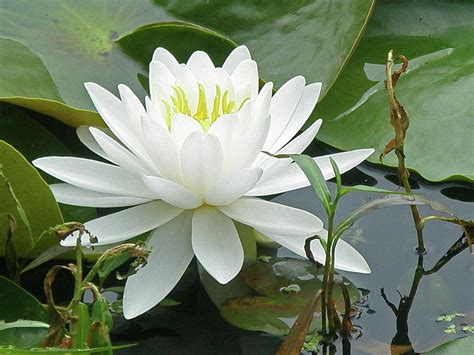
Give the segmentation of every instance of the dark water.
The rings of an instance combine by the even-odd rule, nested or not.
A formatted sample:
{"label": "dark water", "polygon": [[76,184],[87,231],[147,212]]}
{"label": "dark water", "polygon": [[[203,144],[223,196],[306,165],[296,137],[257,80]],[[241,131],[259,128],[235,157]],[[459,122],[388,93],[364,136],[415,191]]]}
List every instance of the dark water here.
{"label": "dark water", "polygon": [[[445,334],[444,330],[450,323],[435,321],[440,314],[460,312],[465,314],[465,318],[458,318],[455,323],[474,324],[474,289],[473,285],[474,257],[466,248],[435,272],[417,279],[415,273],[418,263],[426,270],[430,270],[457,241],[462,242],[462,232],[458,226],[437,221],[428,222],[424,231],[427,254],[420,258],[416,251],[416,234],[410,210],[406,205],[376,211],[362,220],[345,234],[344,239],[353,245],[365,257],[372,269],[372,273],[368,275],[340,272],[360,289],[365,297],[356,305],[360,313],[352,320],[358,331],[355,338],[349,340],[350,354],[383,354],[400,349],[423,352],[440,343],[466,334],[459,330],[456,334]],[[260,333],[247,331],[231,326],[223,320],[199,283],[195,283],[179,296],[185,300],[182,305],[174,307],[159,307],[132,321],[117,319],[114,331],[114,341],[122,343],[138,343],[136,347],[116,352],[123,354],[274,354],[283,338]],[[423,194],[426,198],[440,202],[461,218],[474,219],[474,185],[462,183],[431,184],[413,176],[412,181],[416,193]],[[364,184],[391,190],[400,189],[395,171],[365,164],[344,175],[343,183],[347,185]],[[304,209],[323,217],[323,210],[309,187],[277,196],[274,201]],[[357,192],[346,196],[340,204],[337,216],[341,218],[362,204],[379,196],[372,194]],[[422,215],[440,214],[425,207],[421,207]],[[280,248],[278,256],[295,256],[290,252]],[[329,148],[320,148],[309,153],[313,155],[324,153]],[[387,301],[380,295],[383,288]],[[339,342],[338,353],[344,353]],[[391,303],[394,308],[390,308],[386,301]],[[411,297],[400,299],[411,294]]]}

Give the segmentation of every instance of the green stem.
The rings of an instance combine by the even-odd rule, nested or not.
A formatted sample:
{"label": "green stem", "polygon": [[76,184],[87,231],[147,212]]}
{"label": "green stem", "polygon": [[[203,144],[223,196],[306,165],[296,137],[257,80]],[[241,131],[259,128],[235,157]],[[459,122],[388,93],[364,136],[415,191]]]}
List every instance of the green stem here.
{"label": "green stem", "polygon": [[332,336],[334,328],[334,320],[332,316],[332,306],[331,308],[332,296],[331,274],[332,256],[331,250],[333,239],[334,213],[332,210],[328,217],[328,232],[326,252],[325,268],[322,287],[323,291],[322,298],[322,329],[324,333],[330,332],[328,333]]}
{"label": "green stem", "polygon": [[76,261],[75,280],[75,284],[73,298],[69,306],[68,307],[71,311],[70,333],[71,337],[71,344],[74,349],[76,347],[80,344],[77,344],[77,333],[78,331],[77,326],[78,324],[79,304],[81,300],[82,290],[82,259],[81,238],[79,237],[76,242],[75,253]]}

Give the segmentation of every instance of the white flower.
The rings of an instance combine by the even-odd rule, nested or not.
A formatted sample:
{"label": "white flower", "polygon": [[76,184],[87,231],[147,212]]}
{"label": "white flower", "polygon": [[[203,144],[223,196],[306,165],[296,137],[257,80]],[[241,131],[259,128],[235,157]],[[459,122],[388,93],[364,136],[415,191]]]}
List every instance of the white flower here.
{"label": "white flower", "polygon": [[[59,203],[96,207],[133,207],[87,222],[86,227],[98,238],[98,245],[120,242],[149,231],[148,245],[152,250],[148,264],[127,280],[123,301],[125,318],[132,318],[143,313],[158,303],[174,288],[195,255],[204,268],[220,283],[227,283],[237,275],[243,265],[244,253],[233,220],[253,227],[294,252],[304,256],[304,239],[317,233],[324,234],[322,221],[308,212],[257,198],[259,196],[275,194],[308,186],[309,182],[301,170],[289,159],[278,160],[260,152],[283,153],[301,153],[314,138],[321,124],[319,120],[293,140],[315,107],[322,83],[307,84],[302,76],[291,79],[272,96],[272,83],[266,83],[260,91],[257,65],[245,46],[240,46],[229,55],[222,67],[216,68],[207,54],[200,51],[193,53],[186,64],[181,64],[165,49],[157,48],[150,66],[150,96],[145,99],[146,109],[128,87],[119,85],[120,99],[97,84],[89,83],[85,85],[98,111],[110,130],[82,126],[77,131],[82,143],[110,163],[71,157],[48,157],[35,160],[34,165],[66,183],[50,185]],[[343,270],[370,272],[368,265],[360,254],[342,240],[338,245],[336,267]],[[330,155],[344,172],[359,164],[372,153],[371,148]],[[327,178],[334,176],[328,156],[314,158]],[[324,262],[324,254],[318,243],[313,243],[317,260]],[[75,237],[64,240],[62,245],[74,245]]]}

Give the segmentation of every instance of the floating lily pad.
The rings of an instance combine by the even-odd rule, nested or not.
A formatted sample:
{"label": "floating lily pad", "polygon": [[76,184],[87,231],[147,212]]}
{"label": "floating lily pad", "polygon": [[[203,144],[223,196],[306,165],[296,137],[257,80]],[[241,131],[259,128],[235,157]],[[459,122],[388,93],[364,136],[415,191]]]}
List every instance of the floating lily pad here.
{"label": "floating lily pad", "polygon": [[[35,169],[19,152],[6,142],[0,141],[0,162],[2,165],[2,169],[16,196],[24,210],[32,231],[30,232],[19,216],[16,203],[12,196],[9,188],[3,178],[0,183],[0,255],[4,255],[5,251],[5,240],[9,224],[6,214],[12,214],[15,218],[17,222],[17,230],[13,236],[13,240],[19,257],[24,257],[32,246],[34,240],[40,236],[42,232],[53,226],[63,223],[62,215],[51,191],[46,183]],[[51,235],[43,240],[40,245],[39,252],[54,244],[58,243],[57,237]]]}
{"label": "floating lily pad", "polygon": [[[294,2],[279,4],[260,2],[238,3],[234,1],[172,1],[86,1],[68,2],[54,0],[35,5],[25,0],[9,0],[3,2],[0,11],[0,55],[2,62],[0,99],[47,114],[73,126],[84,124],[99,125],[101,121],[83,87],[85,81],[94,81],[115,93],[118,83],[128,84],[139,97],[146,95],[137,77],[143,77],[145,70],[117,46],[116,40],[138,29],[135,35],[140,41],[123,45],[133,49],[134,57],[138,56],[146,62],[150,48],[162,45],[181,56],[186,51],[201,49],[210,50],[218,63],[227,53],[230,46],[212,31],[190,24],[163,24],[180,20],[187,20],[211,27],[230,36],[239,43],[248,45],[260,64],[262,77],[280,84],[296,74],[305,75],[309,81],[324,81],[324,91],[329,88],[348,59],[368,20],[374,1],[356,0],[350,2],[341,0],[335,5],[330,6],[324,1],[310,1],[305,4]],[[164,36],[154,38],[144,34],[158,31]],[[20,63],[13,58],[23,58]]]}
{"label": "floating lily pad", "polygon": [[[305,260],[286,258],[277,258],[267,262],[258,262],[243,270],[239,278],[254,290],[253,294],[229,299],[220,308],[221,314],[228,322],[243,329],[264,331],[271,334],[280,335],[287,333],[306,303],[321,287],[324,270]],[[333,295],[337,308],[342,311],[344,307],[344,301],[340,287],[336,285],[333,291]],[[352,304],[360,298],[360,291],[347,281],[343,280],[349,292]],[[313,328],[319,326],[321,305],[319,301],[313,322]]]}
{"label": "floating lily pad", "polygon": [[[474,181],[474,165],[472,159],[474,152],[472,109],[472,89],[474,85],[474,23],[472,19],[474,3],[459,1],[448,2],[436,1],[424,2],[399,1],[380,3],[376,9],[364,37],[354,55],[331,92],[316,109],[315,119],[321,117],[326,119],[317,138],[344,151],[365,146],[377,149],[369,160],[377,163],[379,155],[394,134],[389,118],[387,99],[383,83],[385,76],[384,71],[388,50],[393,48],[396,53],[405,55],[410,61],[408,72],[402,76],[395,88],[399,101],[408,112],[410,123],[405,143],[406,162],[409,168],[416,171],[428,180],[437,181],[456,179]],[[384,160],[384,164],[396,166],[396,156],[390,153]]]}
{"label": "floating lily pad", "polygon": [[322,0],[273,2],[275,1],[254,1],[222,0],[210,2],[206,0],[188,1],[154,0],[164,9],[178,18],[207,26],[227,35],[239,44],[244,44],[248,46],[253,56],[257,60],[261,77],[279,86],[296,75],[302,75],[310,82],[323,81],[323,95],[327,92],[351,54],[362,34],[370,16],[374,1],[358,0],[329,2]]}

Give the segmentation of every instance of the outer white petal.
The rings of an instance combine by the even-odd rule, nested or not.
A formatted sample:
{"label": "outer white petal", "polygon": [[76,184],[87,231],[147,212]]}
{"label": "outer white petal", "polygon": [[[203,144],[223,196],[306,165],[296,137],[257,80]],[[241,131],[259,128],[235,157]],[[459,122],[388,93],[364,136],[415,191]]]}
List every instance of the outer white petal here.
{"label": "outer white petal", "polygon": [[236,67],[231,76],[231,79],[235,87],[238,87],[247,83],[251,86],[251,92],[250,97],[255,98],[258,93],[259,79],[257,63],[250,59],[243,61]]}
{"label": "outer white petal", "polygon": [[199,261],[209,274],[222,284],[228,283],[238,274],[242,267],[244,259],[244,252],[236,229],[231,219],[226,216],[216,209],[209,207],[203,207],[194,211],[192,222],[192,246],[195,254]]}
{"label": "outer white petal", "polygon": [[122,145],[109,136],[98,129],[91,127],[90,130],[91,133],[97,142],[111,160],[125,169],[131,172],[138,172],[142,171],[144,172],[148,170],[135,155],[122,146]]}
{"label": "outer white petal", "polygon": [[214,135],[195,131],[188,135],[182,146],[181,153],[181,167],[184,186],[194,193],[204,198],[207,191],[218,179],[222,173],[223,153],[221,145],[218,138]]}
{"label": "outer white petal", "polygon": [[269,150],[280,136],[283,132],[292,116],[299,103],[305,87],[305,80],[302,76],[298,76],[291,79],[282,86],[272,98],[270,111],[271,113],[271,124],[268,137],[265,143],[264,150]]}
{"label": "outer white petal", "polygon": [[314,215],[306,211],[256,198],[242,198],[229,205],[218,207],[221,211],[231,218],[240,222],[251,226],[264,233],[292,236],[311,236],[319,232],[323,227],[322,221]]}
{"label": "outer white petal", "polygon": [[[335,268],[341,270],[362,273],[370,273],[371,271],[369,266],[363,256],[349,244],[342,240],[339,240],[336,247],[336,257]],[[306,237],[286,237],[279,235],[274,235],[268,234],[266,235],[286,248],[306,258],[306,254],[304,248]],[[317,261],[323,264],[325,263],[325,253],[319,241],[314,239],[311,243],[311,250],[314,257]],[[327,237],[327,230],[322,230],[317,234],[326,239]]]}
{"label": "outer white petal", "polygon": [[[309,128],[287,144],[287,145],[277,152],[277,154],[298,154],[303,152],[309,145],[314,139],[321,125],[322,121],[323,120],[319,119],[310,126]],[[261,178],[264,179],[279,171],[281,169],[287,166],[292,163],[292,159],[282,159],[276,158],[266,155],[262,163],[257,165],[264,170],[264,176]]]}
{"label": "outer white petal", "polygon": [[53,176],[70,184],[89,190],[105,193],[146,198],[154,198],[153,193],[146,188],[140,178],[134,175],[120,167],[88,159],[69,157],[48,157],[36,159],[33,164],[38,168]]}
{"label": "outer white petal", "polygon": [[92,135],[89,130],[89,126],[81,126],[76,129],[76,133],[80,141],[90,150],[99,156],[107,160],[111,161],[110,159],[104,151],[96,141]]}
{"label": "outer white petal", "polygon": [[103,119],[114,134],[121,141],[133,152],[144,160],[149,159],[147,154],[143,147],[140,139],[137,135],[127,116],[126,110],[122,102],[112,94],[97,84],[88,82],[84,84],[96,108]]}
{"label": "outer white petal", "polygon": [[241,45],[233,50],[226,59],[222,67],[227,73],[232,74],[236,67],[243,61],[248,59],[252,59],[249,51],[247,47],[243,45]]}
{"label": "outer white petal", "polygon": [[140,101],[137,96],[133,93],[131,89],[125,85],[121,84],[118,87],[120,95],[124,108],[125,108],[130,125],[134,128],[135,132],[138,136],[142,136],[140,121],[140,117],[147,115],[145,109]]}
{"label": "outer white petal", "polygon": [[198,122],[198,121],[193,118],[183,114],[175,114],[172,119],[171,130],[171,135],[179,150],[182,145],[184,141],[190,133],[197,131],[199,132],[203,132],[202,126]]}
{"label": "outer white petal", "polygon": [[159,47],[154,52],[152,59],[152,61],[158,61],[163,63],[168,68],[171,73],[175,74],[178,69],[180,68],[180,64],[179,63],[173,55],[167,50],[165,48]]}
{"label": "outer white petal", "polygon": [[[94,235],[99,239],[97,245],[104,245],[123,241],[149,231],[166,223],[181,214],[183,210],[172,206],[162,201],[154,201],[137,206],[89,221],[84,226]],[[77,236],[75,235],[67,238],[60,243],[64,246],[74,246]],[[82,245],[90,245],[88,236],[82,236]]]}
{"label": "outer white petal", "polygon": [[222,206],[230,204],[250,190],[255,185],[262,175],[262,170],[257,168],[245,168],[245,169],[234,171],[224,176],[216,182],[216,184],[209,189],[206,195],[206,203],[210,205]]}
{"label": "outer white petal", "polygon": [[152,191],[156,194],[157,198],[161,199],[170,204],[176,207],[186,209],[193,209],[202,205],[202,200],[191,192],[182,186],[176,183],[166,179],[158,177],[150,176],[143,176],[142,178],[146,186]]}
{"label": "outer white petal", "polygon": [[71,185],[63,183],[58,184],[52,184],[50,187],[57,201],[61,203],[78,206],[93,207],[103,207],[103,208],[132,206],[142,204],[150,201],[152,199],[147,199],[134,197],[109,194],[102,193],[84,189]]}
{"label": "outer white petal", "polygon": [[220,117],[211,126],[207,132],[217,137],[220,141],[223,152],[223,172],[226,173],[231,169],[235,168],[233,158],[236,152],[235,147],[240,145],[242,139],[241,126],[238,118],[238,114],[228,114]]}
{"label": "outer white petal", "polygon": [[295,110],[286,127],[280,136],[275,142],[271,148],[269,148],[270,152],[275,152],[292,139],[301,129],[314,109],[320,95],[322,84],[320,83],[314,83],[305,87],[298,105]]}
{"label": "outer white petal", "polygon": [[188,267],[194,255],[191,243],[191,214],[186,212],[171,221],[157,228],[148,238],[147,245],[152,251],[148,258],[148,263],[135,274],[127,278],[123,299],[124,315],[126,319],[130,319],[142,314],[156,305],[167,296],[170,291],[174,288]]}
{"label": "outer white petal", "polygon": [[[309,181],[299,167],[294,163],[292,163],[275,174],[266,179],[261,181],[257,186],[246,194],[248,196],[262,196],[275,194],[293,190],[311,185]],[[313,158],[317,162],[326,180],[335,176],[330,163],[329,157],[333,158],[336,162],[341,173],[348,171],[362,162],[371,155],[375,151],[372,149],[362,149],[339,153]]]}

